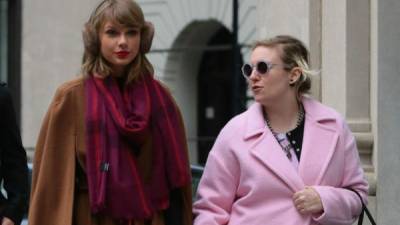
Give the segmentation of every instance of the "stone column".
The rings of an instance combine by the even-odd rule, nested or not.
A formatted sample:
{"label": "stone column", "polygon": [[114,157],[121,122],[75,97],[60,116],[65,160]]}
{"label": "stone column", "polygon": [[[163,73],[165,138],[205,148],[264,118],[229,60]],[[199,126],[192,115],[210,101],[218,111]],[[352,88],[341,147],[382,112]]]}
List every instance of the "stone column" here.
{"label": "stone column", "polygon": [[[370,49],[369,44],[370,23],[369,10],[369,1],[365,0],[355,0],[351,1],[341,0],[335,1],[324,1],[322,4],[322,70],[322,101],[334,107],[349,119],[353,123],[370,123],[370,108],[369,83],[370,79],[369,60]],[[356,130],[363,130],[370,129],[370,124],[361,126]]]}
{"label": "stone column", "polygon": [[400,94],[400,55],[400,46],[399,42],[400,38],[400,31],[396,25],[400,20],[400,1],[396,0],[388,0],[384,1],[376,1],[377,19],[377,106],[377,162],[377,171],[378,177],[377,200],[378,224],[398,224],[400,208],[400,181],[399,177],[400,171],[400,104],[399,98]]}
{"label": "stone column", "polygon": [[321,72],[322,80],[322,102],[333,107],[337,110],[345,117],[349,124],[352,131],[356,137],[362,163],[370,184],[370,194],[375,195],[376,184],[373,164],[371,159],[373,150],[374,137],[372,132],[371,117],[371,86],[370,57],[371,53],[370,48],[370,29],[371,25],[370,4],[369,0],[353,0],[351,1],[341,0],[335,1],[322,1],[322,74]]}

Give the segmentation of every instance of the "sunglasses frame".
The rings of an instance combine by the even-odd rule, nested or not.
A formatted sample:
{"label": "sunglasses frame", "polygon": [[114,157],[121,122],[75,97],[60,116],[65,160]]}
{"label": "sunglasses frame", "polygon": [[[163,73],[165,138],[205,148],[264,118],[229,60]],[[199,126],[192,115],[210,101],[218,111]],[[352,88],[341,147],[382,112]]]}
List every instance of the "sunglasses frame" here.
{"label": "sunglasses frame", "polygon": [[[280,65],[282,64],[276,64],[272,63],[262,60],[259,61],[255,63],[257,64],[253,65],[249,64],[251,63],[246,63],[241,67],[242,75],[247,79],[249,79],[255,68],[257,72],[257,73],[261,75],[267,74],[274,66]],[[261,63],[265,64],[266,66],[266,70],[264,71],[266,72],[260,71],[259,67]],[[251,71],[250,74],[246,75],[245,71],[245,67],[247,66],[251,67]],[[284,66],[283,64],[284,68],[287,68]]]}

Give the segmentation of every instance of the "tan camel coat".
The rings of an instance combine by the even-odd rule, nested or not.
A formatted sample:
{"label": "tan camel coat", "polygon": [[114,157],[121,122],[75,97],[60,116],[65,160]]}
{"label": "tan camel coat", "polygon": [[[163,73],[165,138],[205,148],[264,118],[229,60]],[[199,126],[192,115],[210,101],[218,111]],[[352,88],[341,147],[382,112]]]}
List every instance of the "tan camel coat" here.
{"label": "tan camel coat", "polygon": [[[75,187],[76,181],[76,170],[77,162],[85,169],[85,126],[84,119],[85,101],[84,78],[79,78],[74,80],[67,82],[59,87],[45,117],[41,128],[36,147],[33,165],[32,184],[29,214],[28,220],[30,225],[106,225],[119,224],[106,216],[95,216],[90,214],[88,197],[87,192],[78,191],[79,188]],[[186,187],[178,191],[182,206],[180,207],[183,225],[191,224],[191,186],[189,183]],[[138,166],[145,180],[148,178],[151,170],[151,149],[145,146],[138,159]],[[149,223],[141,221],[134,222],[136,224],[148,224],[167,225],[164,219],[164,214],[161,212],[153,217],[153,221]]]}

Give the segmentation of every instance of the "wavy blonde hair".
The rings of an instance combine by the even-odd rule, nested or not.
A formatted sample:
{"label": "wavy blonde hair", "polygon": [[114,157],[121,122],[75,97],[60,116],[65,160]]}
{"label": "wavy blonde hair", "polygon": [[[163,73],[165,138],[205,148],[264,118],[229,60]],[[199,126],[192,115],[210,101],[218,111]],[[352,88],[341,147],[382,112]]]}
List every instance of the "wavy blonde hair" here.
{"label": "wavy blonde hair", "polygon": [[141,75],[153,75],[154,71],[153,67],[145,55],[150,49],[152,42],[154,31],[154,29],[151,23],[145,21],[143,13],[139,5],[135,2],[131,0],[103,0],[95,9],[86,23],[83,31],[84,53],[81,67],[81,71],[84,76],[88,76],[95,73],[105,77],[109,76],[112,72],[111,66],[102,55],[100,50],[101,46],[99,38],[99,32],[107,21],[115,21],[124,26],[139,28],[141,37],[140,49],[137,56],[135,58],[129,65],[129,69],[127,75],[126,83],[129,83],[135,80]]}
{"label": "wavy blonde hair", "polygon": [[298,67],[301,69],[302,73],[300,77],[293,86],[296,90],[297,98],[299,100],[302,94],[307,94],[310,92],[311,84],[311,76],[318,74],[318,71],[311,70],[309,66],[309,53],[307,49],[303,43],[299,40],[291,36],[287,35],[279,35],[272,38],[259,41],[255,42],[252,49],[254,50],[257,47],[262,46],[270,48],[278,48],[281,52],[280,56],[282,61],[285,65],[285,71],[291,71],[294,67]]}

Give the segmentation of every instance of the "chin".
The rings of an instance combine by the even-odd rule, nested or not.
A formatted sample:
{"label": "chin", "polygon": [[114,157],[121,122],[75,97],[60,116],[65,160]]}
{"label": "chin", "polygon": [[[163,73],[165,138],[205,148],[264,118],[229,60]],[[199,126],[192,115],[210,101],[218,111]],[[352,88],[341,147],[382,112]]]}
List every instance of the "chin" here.
{"label": "chin", "polygon": [[125,66],[129,64],[129,63],[133,61],[134,60],[128,59],[123,59],[121,60],[122,59],[118,60],[117,59],[116,64],[122,65],[120,66]]}
{"label": "chin", "polygon": [[262,104],[264,104],[262,103],[266,100],[258,96],[254,96],[254,100],[259,103]]}
{"label": "chin", "polygon": [[280,98],[276,99],[269,97],[262,96],[264,97],[258,96],[259,97],[255,96],[254,96],[254,100],[260,104],[264,106],[270,105],[270,104],[274,102],[278,102],[281,101]]}

